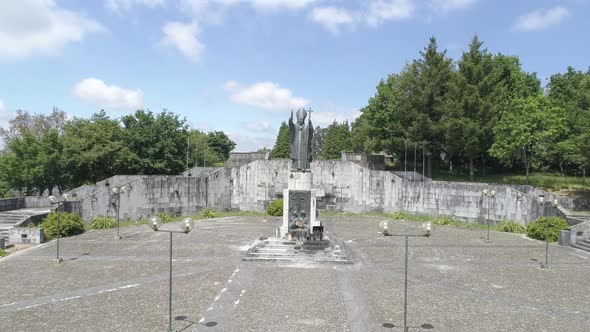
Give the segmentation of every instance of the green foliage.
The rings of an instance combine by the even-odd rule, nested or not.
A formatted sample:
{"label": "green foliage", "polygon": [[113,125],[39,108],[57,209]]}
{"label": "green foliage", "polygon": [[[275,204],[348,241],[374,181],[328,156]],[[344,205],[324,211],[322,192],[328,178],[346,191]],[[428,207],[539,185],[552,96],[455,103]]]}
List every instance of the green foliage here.
{"label": "green foliage", "polygon": [[[57,237],[59,231],[60,237],[64,237],[83,233],[85,229],[84,225],[81,219],[77,214],[73,213],[61,212],[57,213],[52,211],[40,224],[40,228],[43,229],[46,239],[51,239]],[[59,219],[59,230],[58,227],[58,217]]]}
{"label": "green foliage", "polygon": [[448,216],[438,216],[434,218],[433,217],[432,222],[433,224],[442,225],[449,225],[454,223],[455,222],[453,218]]}
{"label": "green foliage", "polygon": [[335,120],[328,128],[323,146],[323,159],[341,159],[341,151],[352,151],[351,135],[348,122],[338,123]]}
{"label": "green foliage", "polygon": [[565,130],[563,115],[563,109],[554,106],[541,95],[514,100],[504,112],[503,116],[494,129],[495,141],[490,150],[491,155],[497,157],[504,164],[511,165],[517,161],[525,167],[528,181],[529,168],[538,168],[547,155],[548,147],[554,145],[557,139]]}
{"label": "green foliage", "polygon": [[218,213],[216,210],[212,209],[206,209],[201,212],[201,217],[209,219],[212,218],[217,218],[219,214]]}
{"label": "green foliage", "polygon": [[221,157],[223,161],[229,159],[230,152],[236,147],[236,143],[231,140],[224,132],[220,131],[213,131],[208,133],[207,138],[207,143],[216,154]]}
{"label": "green foliage", "polygon": [[397,211],[393,213],[392,213],[390,217],[390,218],[398,220],[410,220],[413,216],[410,214],[406,212],[402,211]]}
{"label": "green foliage", "polygon": [[90,227],[92,229],[108,229],[113,228],[117,226],[117,220],[111,217],[102,216],[96,218],[91,222]]}
{"label": "green foliage", "polygon": [[130,148],[126,139],[125,128],[120,127],[119,120],[109,118],[104,111],[92,115],[89,119],[75,118],[65,125],[63,135],[61,139],[63,143],[63,163],[69,174],[68,183],[72,188],[88,182],[94,183],[117,174],[134,174],[141,170],[139,157]]}
{"label": "green foliage", "polygon": [[8,254],[4,249],[0,249],[0,257],[4,257],[8,255]]}
{"label": "green foliage", "polygon": [[164,110],[155,116],[151,111],[139,110],[132,115],[125,115],[121,119],[125,127],[125,138],[130,149],[139,158],[138,165],[138,174],[154,174],[160,175],[164,174],[179,174],[186,168],[186,156],[187,140],[188,134],[186,120],[179,118],[179,115]]}
{"label": "green foliage", "polygon": [[548,233],[550,242],[554,242],[558,240],[558,235],[560,230],[567,230],[569,226],[565,219],[558,217],[542,217],[528,224],[526,230],[528,237],[535,239],[542,240],[546,240],[547,228],[547,221],[549,221],[549,229]]}
{"label": "green foliage", "polygon": [[271,158],[276,159],[283,159],[290,158],[290,137],[289,128],[286,122],[282,122],[278,132],[276,141],[271,153]]}
{"label": "green foliage", "polygon": [[283,199],[279,199],[272,201],[267,207],[267,213],[272,216],[282,216],[283,214]]}
{"label": "green foliage", "polygon": [[515,233],[522,234],[526,233],[526,228],[520,224],[514,221],[510,220],[502,220],[496,227],[497,230],[503,232]]}
{"label": "green foliage", "polygon": [[172,218],[173,220],[172,216],[167,213],[163,212],[159,213],[156,214],[156,215],[162,222],[163,223],[168,223],[173,221]]}

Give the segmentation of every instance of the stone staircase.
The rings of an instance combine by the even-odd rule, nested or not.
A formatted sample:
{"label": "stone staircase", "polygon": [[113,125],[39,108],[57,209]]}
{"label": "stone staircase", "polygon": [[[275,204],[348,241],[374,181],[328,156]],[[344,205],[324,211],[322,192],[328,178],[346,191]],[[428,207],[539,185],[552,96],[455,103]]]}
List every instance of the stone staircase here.
{"label": "stone staircase", "polygon": [[277,238],[262,239],[251,247],[243,258],[243,261],[261,261],[278,262],[301,263],[329,263],[352,264],[352,260],[348,256],[345,250],[338,245],[332,243],[328,238],[320,241],[307,241],[300,243],[284,240]]}
{"label": "stone staircase", "polygon": [[571,247],[582,250],[590,252],[590,240],[578,240],[577,243],[571,245]]}
{"label": "stone staircase", "polygon": [[27,208],[23,209],[13,210],[0,212],[0,237],[8,238],[10,229],[21,225],[31,218],[40,219],[42,218],[50,212],[50,208]]}

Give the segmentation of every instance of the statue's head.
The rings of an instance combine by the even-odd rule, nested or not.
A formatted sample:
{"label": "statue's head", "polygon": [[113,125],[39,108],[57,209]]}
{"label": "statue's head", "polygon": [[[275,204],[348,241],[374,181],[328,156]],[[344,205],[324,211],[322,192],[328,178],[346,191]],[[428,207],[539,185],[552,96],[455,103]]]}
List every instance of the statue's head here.
{"label": "statue's head", "polygon": [[302,108],[299,108],[296,113],[297,121],[297,122],[299,125],[303,125],[304,123],[305,117],[306,119],[307,114],[306,110]]}

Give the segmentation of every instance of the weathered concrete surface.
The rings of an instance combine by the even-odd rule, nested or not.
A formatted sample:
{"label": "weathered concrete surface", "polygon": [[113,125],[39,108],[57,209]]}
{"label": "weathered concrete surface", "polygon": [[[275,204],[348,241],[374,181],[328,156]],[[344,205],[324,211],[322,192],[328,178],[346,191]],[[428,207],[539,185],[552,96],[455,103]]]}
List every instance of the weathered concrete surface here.
{"label": "weathered concrete surface", "polygon": [[[387,212],[402,211],[452,216],[461,220],[480,222],[488,218],[493,221],[512,219],[525,224],[541,215],[542,211],[536,202],[536,196],[521,193],[510,186],[436,181],[421,182],[407,181],[391,172],[371,170],[349,161],[314,161],[310,164],[313,175],[313,188],[319,191],[318,208],[336,210],[342,208],[347,212],[383,211]],[[273,199],[281,198],[288,185],[290,160],[257,160],[248,164],[232,168],[209,169],[197,177],[177,176],[117,176],[109,179],[110,187],[105,186],[106,180],[91,186],[84,186],[71,192],[71,199],[80,201],[79,208],[83,218],[88,221],[97,216],[104,215],[115,216],[118,196],[112,194],[111,189],[116,186],[126,185],[128,191],[120,196],[120,218],[125,219],[143,218],[155,213],[166,212],[174,215],[194,213],[205,208],[224,210],[262,211]],[[482,194],[482,189],[497,190],[496,198],[489,201]]]}
{"label": "weathered concrete surface", "polygon": [[44,234],[43,230],[39,228],[19,227],[14,227],[9,230],[9,235],[8,239],[10,243],[15,244],[41,244],[44,240]]}
{"label": "weathered concrete surface", "polygon": [[[328,223],[330,235],[344,242],[354,258],[354,265],[258,263],[241,261],[242,255],[255,238],[272,235],[279,219],[266,223],[255,217],[241,218],[232,217],[199,221],[193,233],[174,235],[174,288],[173,317],[185,316],[184,320],[173,320],[173,329],[190,331],[401,331],[403,296],[403,239],[377,234],[379,218],[346,218],[341,222],[336,219]],[[523,239],[520,235],[491,232],[491,244],[482,241],[483,232],[435,225],[431,238],[410,238],[409,261],[408,321],[412,331],[425,331],[430,326],[436,331],[586,331],[590,317],[590,285],[588,281],[590,254],[550,244],[550,270],[541,270],[538,263],[544,259],[544,242]],[[0,260],[3,281],[0,286],[0,331],[162,331],[167,329],[168,234],[152,232],[145,226],[122,228],[123,240],[113,239],[116,230],[94,231],[59,241],[64,263],[54,264],[55,242],[38,246]],[[395,222],[395,233],[420,233],[419,224]],[[394,324],[395,329],[383,328],[384,324]]]}

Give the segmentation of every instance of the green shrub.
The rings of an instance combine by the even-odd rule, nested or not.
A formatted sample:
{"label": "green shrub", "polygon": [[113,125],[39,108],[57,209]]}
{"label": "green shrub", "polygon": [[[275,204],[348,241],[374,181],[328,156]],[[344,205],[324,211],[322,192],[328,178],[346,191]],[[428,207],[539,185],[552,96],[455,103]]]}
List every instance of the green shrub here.
{"label": "green shrub", "polygon": [[402,211],[397,211],[391,214],[391,216],[392,219],[400,220],[404,219],[405,220],[409,220],[413,218],[414,217],[410,214],[406,212]]}
{"label": "green shrub", "polygon": [[447,216],[438,216],[434,218],[433,217],[432,222],[433,224],[442,225],[448,225],[453,223],[454,221],[455,220],[451,217]]}
{"label": "green shrub", "polygon": [[172,221],[172,216],[171,216],[168,214],[163,212],[161,213],[157,213],[156,216],[161,219],[162,223],[168,223]]}
{"label": "green shrub", "polygon": [[46,239],[51,239],[58,236],[58,226],[57,228],[58,220],[58,214],[59,216],[59,233],[60,237],[63,237],[80,234],[84,232],[84,225],[81,219],[77,214],[73,213],[60,212],[60,213],[51,212],[40,224],[40,228],[43,229]]}
{"label": "green shrub", "polygon": [[279,199],[272,201],[267,207],[267,213],[272,216],[282,216],[283,214],[283,199]]}
{"label": "green shrub", "polygon": [[201,216],[208,219],[211,218],[215,218],[218,216],[218,212],[216,210],[212,209],[206,209],[201,212]]}
{"label": "green shrub", "polygon": [[113,228],[117,226],[117,220],[111,217],[109,217],[101,216],[94,219],[90,225],[91,230],[92,229],[108,229]]}
{"label": "green shrub", "polygon": [[518,223],[514,221],[510,220],[503,220],[498,224],[497,229],[498,230],[502,232],[506,232],[515,233],[521,234],[526,233],[526,228]]}
{"label": "green shrub", "polygon": [[3,257],[7,255],[7,253],[4,249],[0,249],[0,257]]}
{"label": "green shrub", "polygon": [[541,240],[545,240],[547,231],[546,232],[546,228],[547,220],[549,220],[549,241],[553,242],[557,241],[558,237],[559,231],[568,229],[569,227],[565,219],[558,217],[542,217],[528,224],[526,231],[527,235],[531,238]]}

